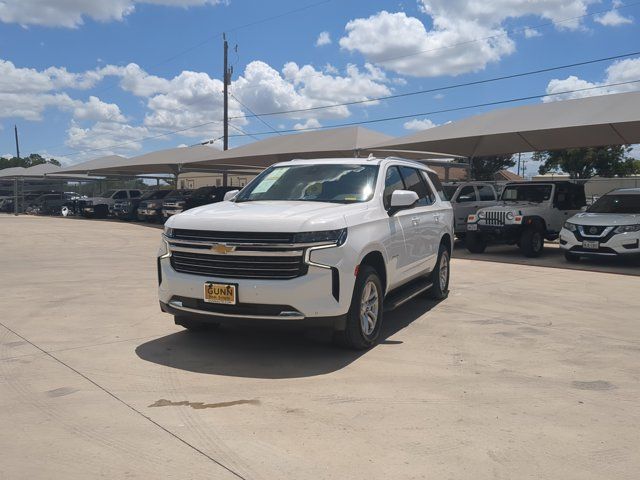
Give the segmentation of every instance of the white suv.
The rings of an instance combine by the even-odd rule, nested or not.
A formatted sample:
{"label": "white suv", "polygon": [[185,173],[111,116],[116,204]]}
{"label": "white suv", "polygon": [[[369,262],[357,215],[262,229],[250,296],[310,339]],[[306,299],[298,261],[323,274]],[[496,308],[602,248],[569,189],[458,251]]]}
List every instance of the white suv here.
{"label": "white suv", "polygon": [[445,201],[435,172],[416,162],[392,158],[382,159],[349,159],[298,160],[277,164],[267,169],[239,193],[228,192],[225,201],[192,209],[172,217],[167,221],[158,257],[159,297],[162,310],[174,315],[176,323],[192,330],[221,323],[270,322],[333,328],[336,341],[351,348],[367,348],[375,343],[380,333],[384,309],[391,309],[422,293],[441,300],[448,294],[449,266],[453,235],[453,215],[450,203]]}
{"label": "white suv", "polygon": [[560,233],[560,247],[564,250],[566,259],[572,262],[579,261],[580,257],[597,257],[640,256],[640,188],[628,188],[615,190],[601,197],[584,212],[571,217],[565,224]]}

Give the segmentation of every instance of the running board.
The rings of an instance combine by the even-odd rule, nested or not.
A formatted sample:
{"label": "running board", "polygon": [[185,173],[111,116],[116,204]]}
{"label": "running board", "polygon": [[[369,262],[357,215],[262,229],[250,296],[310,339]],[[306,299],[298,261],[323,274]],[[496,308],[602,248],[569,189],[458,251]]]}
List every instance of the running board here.
{"label": "running board", "polygon": [[395,309],[422,293],[432,288],[434,284],[428,280],[417,280],[419,281],[414,281],[397,289],[392,292],[385,298],[384,307],[384,311],[390,311]]}

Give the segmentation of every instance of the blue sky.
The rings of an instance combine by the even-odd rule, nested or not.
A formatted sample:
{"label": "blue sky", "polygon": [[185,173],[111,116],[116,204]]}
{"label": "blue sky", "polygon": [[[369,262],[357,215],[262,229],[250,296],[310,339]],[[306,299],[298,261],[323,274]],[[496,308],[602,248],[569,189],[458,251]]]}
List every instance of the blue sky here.
{"label": "blue sky", "polygon": [[[377,0],[136,0],[59,2],[54,0],[8,0],[0,3],[0,155],[14,153],[13,124],[19,125],[22,153],[35,152],[58,158],[69,164],[113,153],[130,156],[157,149],[197,143],[220,137],[222,56],[221,33],[226,30],[231,46],[238,45],[238,54],[230,52],[234,69],[231,112],[235,134],[323,126],[445,109],[524,96],[593,88],[582,93],[550,97],[546,100],[640,89],[640,83],[615,87],[591,88],[621,81],[640,80],[640,56],[495,83],[400,99],[264,118],[268,126],[243,114],[308,108],[430,88],[638,51],[640,2],[577,0],[413,0],[405,2]],[[372,124],[367,127],[397,136],[478,113],[483,109],[467,110]],[[231,138],[232,147],[253,140],[250,136]]]}

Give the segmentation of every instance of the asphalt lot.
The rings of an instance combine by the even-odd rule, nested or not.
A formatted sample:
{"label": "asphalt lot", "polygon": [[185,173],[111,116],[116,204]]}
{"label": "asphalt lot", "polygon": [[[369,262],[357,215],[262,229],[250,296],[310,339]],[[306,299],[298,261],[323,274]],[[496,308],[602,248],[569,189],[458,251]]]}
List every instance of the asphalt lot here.
{"label": "asphalt lot", "polygon": [[510,479],[636,479],[640,468],[640,301],[640,277],[457,258],[452,263],[452,294],[439,305],[419,299],[388,315],[382,344],[367,352],[356,353],[333,348],[323,336],[227,329],[217,333],[192,335],[173,325],[170,317],[159,312],[155,290],[158,229],[123,223],[47,218],[0,216],[0,479],[172,478],[181,479]]}

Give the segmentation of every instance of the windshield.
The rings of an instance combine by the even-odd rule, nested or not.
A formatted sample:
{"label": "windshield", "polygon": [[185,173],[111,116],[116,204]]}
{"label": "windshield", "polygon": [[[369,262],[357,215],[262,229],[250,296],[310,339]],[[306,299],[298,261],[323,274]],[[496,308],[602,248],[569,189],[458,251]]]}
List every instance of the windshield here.
{"label": "windshield", "polygon": [[504,190],[502,194],[502,201],[515,201],[540,203],[547,201],[551,198],[552,190],[552,185],[536,185],[529,184],[525,185],[508,185]]}
{"label": "windshield", "polygon": [[364,202],[370,200],[373,195],[378,169],[378,165],[332,164],[312,164],[308,165],[299,165],[274,167],[265,171],[237,195],[236,202],[241,202],[262,200],[275,201],[309,201],[339,203],[347,203]]}
{"label": "windshield", "polygon": [[609,194],[611,195],[606,195],[597,200],[587,211],[593,213],[635,214],[640,214],[640,194],[634,195],[625,195]]}
{"label": "windshield", "polygon": [[446,185],[444,186],[443,187],[443,191],[445,198],[445,199],[450,201],[455,193],[458,187],[457,185]]}
{"label": "windshield", "polygon": [[161,199],[165,197],[171,191],[167,190],[155,190],[157,191],[153,191],[145,193],[141,198],[142,200],[146,200]]}

